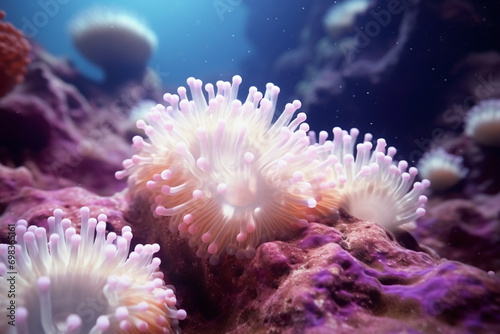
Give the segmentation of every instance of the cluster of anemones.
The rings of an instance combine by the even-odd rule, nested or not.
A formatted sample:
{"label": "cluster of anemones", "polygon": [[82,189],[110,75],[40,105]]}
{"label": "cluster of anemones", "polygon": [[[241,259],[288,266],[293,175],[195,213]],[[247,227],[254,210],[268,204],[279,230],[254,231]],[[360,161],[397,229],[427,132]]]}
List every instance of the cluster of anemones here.
{"label": "cluster of anemones", "polygon": [[[446,152],[442,147],[436,147],[425,153],[418,163],[418,166],[421,176],[430,180],[432,190],[439,191],[445,191],[450,189],[466,177],[468,170],[463,164],[463,157],[458,155],[453,154]],[[496,147],[500,147],[500,99],[479,100],[479,103],[469,110],[464,119],[464,131],[465,135],[481,146]]]}
{"label": "cluster of anemones", "polygon": [[132,235],[130,227],[124,227],[120,235],[111,232],[106,235],[106,215],[102,214],[96,219],[90,217],[90,210],[84,206],[81,210],[81,232],[77,233],[70,220],[62,218],[62,210],[56,209],[53,216],[48,218],[49,231],[42,227],[28,226],[26,220],[19,220],[15,227],[16,245],[0,244],[0,289],[2,296],[0,304],[3,310],[7,310],[11,302],[6,298],[8,289],[13,290],[15,316],[10,318],[4,316],[0,321],[0,332],[5,333],[99,333],[172,333],[177,331],[178,319],[185,319],[186,311],[175,309],[176,300],[173,290],[165,286],[162,273],[158,271],[160,260],[152,257],[159,249],[159,245],[139,245],[129,254]]}
{"label": "cluster of anemones", "polygon": [[190,100],[184,87],[178,88],[178,95],[165,94],[164,99],[169,106],[158,105],[152,108],[148,116],[148,123],[138,120],[137,125],[150,139],[135,136],[133,141],[138,153],[123,163],[124,170],[116,173],[117,178],[129,177],[129,193],[132,198],[148,198],[156,215],[169,217],[169,229],[189,238],[191,246],[198,246],[198,256],[210,258],[212,263],[216,263],[223,252],[243,257],[252,257],[259,243],[287,234],[295,228],[305,226],[311,221],[328,215],[342,208],[356,217],[380,222],[390,228],[412,221],[424,212],[423,205],[427,199],[421,194],[429,182],[415,183],[410,192],[417,169],[408,167],[406,162],[393,163],[394,149],[385,150],[385,140],[379,140],[376,149],[372,152],[371,136],[367,135],[364,142],[358,145],[356,158],[353,152],[358,131],[353,129],[350,135],[336,127],[333,141],[328,141],[326,133],[320,133],[319,143],[311,144],[304,112],[292,117],[301,105],[299,101],[287,104],[281,115],[272,124],[279,88],[269,83],[264,94],[252,87],[245,102],[236,99],[241,78],[236,75],[231,83],[218,81],[216,89],[210,84],[205,85],[205,94],[200,80],[188,79],[191,95]]}

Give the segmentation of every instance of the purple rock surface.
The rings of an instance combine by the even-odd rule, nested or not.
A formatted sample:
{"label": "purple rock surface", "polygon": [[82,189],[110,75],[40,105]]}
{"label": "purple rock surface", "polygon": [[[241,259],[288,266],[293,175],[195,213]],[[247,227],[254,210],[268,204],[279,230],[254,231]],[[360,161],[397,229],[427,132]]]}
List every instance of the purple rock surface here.
{"label": "purple rock surface", "polygon": [[389,333],[493,333],[500,330],[500,282],[498,278],[477,268],[457,262],[440,259],[431,251],[406,249],[379,225],[375,223],[343,217],[329,226],[313,223],[290,240],[263,243],[258,249],[255,258],[243,262],[228,256],[216,267],[195,260],[196,264],[181,262],[175,252],[167,256],[166,261],[177,269],[168,275],[175,283],[179,296],[187,296],[185,290],[198,292],[181,302],[190,315],[183,325],[184,333],[341,333],[364,332]]}
{"label": "purple rock surface", "polygon": [[29,224],[47,228],[47,218],[53,215],[53,211],[58,208],[63,209],[64,217],[71,219],[72,223],[78,224],[74,226],[79,232],[80,213],[79,209],[84,206],[89,207],[92,218],[102,213],[108,216],[107,231],[120,232],[123,226],[128,225],[123,217],[123,213],[126,207],[123,197],[119,194],[109,197],[102,197],[81,187],[70,187],[54,190],[44,190],[33,187],[33,177],[26,168],[22,167],[15,169],[11,169],[0,165],[0,241],[6,242],[8,224],[14,224],[20,219],[25,219]]}
{"label": "purple rock surface", "polygon": [[118,86],[104,88],[100,84],[89,81],[67,63],[48,54],[41,47],[34,46],[33,60],[28,69],[25,82],[17,86],[15,91],[0,100],[0,163],[11,167],[24,166],[31,170],[34,176],[34,183],[37,187],[45,189],[56,189],[69,186],[81,186],[102,195],[111,195],[125,187],[125,182],[114,179],[114,173],[121,168],[121,162],[132,154],[129,131],[135,121],[128,120],[130,109],[142,99],[153,98],[160,102],[159,84],[149,70],[141,81],[125,82]]}

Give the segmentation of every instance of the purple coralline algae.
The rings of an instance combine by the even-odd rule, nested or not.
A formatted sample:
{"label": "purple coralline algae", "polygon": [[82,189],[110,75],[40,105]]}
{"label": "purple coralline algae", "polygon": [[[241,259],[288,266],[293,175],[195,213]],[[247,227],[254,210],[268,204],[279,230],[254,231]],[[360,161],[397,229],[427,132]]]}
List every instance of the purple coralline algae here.
{"label": "purple coralline algae", "polygon": [[[342,216],[339,220],[328,225],[312,223],[292,240],[263,243],[258,249],[255,258],[243,262],[227,257],[216,267],[203,263],[182,264],[176,253],[169,255],[167,262],[174,263],[178,270],[190,272],[188,277],[172,273],[179,295],[186,289],[197,292],[197,296],[207,304],[202,306],[199,300],[186,299],[183,304],[190,312],[184,328],[188,333],[333,333],[371,332],[376,333],[492,333],[499,330],[500,288],[498,277],[477,268],[457,262],[440,259],[434,252],[414,244],[414,250],[402,247],[395,238],[378,224]],[[192,280],[192,276],[204,279]]]}

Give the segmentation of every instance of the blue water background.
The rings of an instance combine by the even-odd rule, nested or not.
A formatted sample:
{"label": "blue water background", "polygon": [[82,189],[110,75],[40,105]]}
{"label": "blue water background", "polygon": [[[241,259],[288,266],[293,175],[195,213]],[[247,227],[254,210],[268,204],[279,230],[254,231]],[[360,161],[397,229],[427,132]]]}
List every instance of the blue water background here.
{"label": "blue water background", "polygon": [[171,86],[185,85],[185,80],[190,76],[212,80],[217,77],[228,81],[234,74],[239,73],[239,66],[244,59],[253,52],[251,44],[245,36],[245,28],[248,16],[248,9],[241,1],[229,0],[218,1],[206,0],[148,0],[144,1],[134,0],[107,1],[63,0],[12,0],[3,2],[0,6],[7,14],[6,20],[23,30],[34,40],[56,56],[69,58],[84,74],[96,79],[102,79],[101,71],[82,57],[72,45],[67,23],[78,13],[96,5],[122,8],[136,16],[146,20],[159,39],[159,46],[149,63],[152,68],[159,73],[163,82]]}

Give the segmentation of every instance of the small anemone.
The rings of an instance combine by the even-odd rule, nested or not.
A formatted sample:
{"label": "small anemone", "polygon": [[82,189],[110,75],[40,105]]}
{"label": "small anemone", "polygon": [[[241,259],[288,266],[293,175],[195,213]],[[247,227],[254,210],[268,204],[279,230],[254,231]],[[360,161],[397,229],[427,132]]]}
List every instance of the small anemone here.
{"label": "small anemone", "polygon": [[372,0],[351,0],[338,3],[334,3],[327,11],[323,19],[323,25],[325,30],[333,39],[337,39],[347,32],[351,31],[357,17],[365,13],[372,4]]}
{"label": "small anemone", "polygon": [[128,74],[135,75],[137,71],[144,70],[148,61],[158,45],[158,39],[155,33],[142,21],[127,12],[120,9],[103,7],[93,7],[80,13],[71,21],[69,26],[73,42],[82,55],[105,71],[108,77],[122,77]]}
{"label": "small anemone", "polygon": [[465,134],[470,137],[476,142],[482,145],[489,146],[500,147],[500,99],[493,99],[489,100],[484,100],[472,108],[467,114],[465,120]]}
{"label": "small anemone", "polygon": [[186,311],[175,309],[176,299],[173,290],[165,286],[162,273],[158,271],[160,260],[152,257],[159,249],[159,245],[137,245],[129,256],[129,251],[132,235],[130,227],[124,227],[120,237],[113,232],[106,234],[106,215],[102,214],[96,219],[90,217],[90,210],[84,206],[80,211],[81,215],[81,232],[77,233],[70,220],[62,218],[63,214],[62,210],[56,209],[53,216],[48,218],[49,234],[48,242],[45,228],[28,225],[25,220],[18,220],[15,229],[17,245],[0,244],[0,307],[6,310],[9,302],[5,297],[11,285],[15,285],[16,327],[7,324],[8,319],[4,316],[0,321],[0,331],[5,334],[8,328],[14,328],[19,333],[137,333],[141,332],[156,333],[178,332],[178,320],[186,317]]}
{"label": "small anemone", "polygon": [[[408,163],[404,161],[395,162],[393,158],[397,151],[393,146],[386,149],[387,145],[385,139],[378,139],[374,149],[371,142],[372,138],[371,134],[366,134],[362,143],[355,145],[359,132],[355,127],[348,132],[336,126],[333,130],[333,141],[327,140],[329,134],[325,131],[320,132],[316,146],[323,147],[321,159],[329,162],[325,171],[326,181],[331,182],[332,186],[322,191],[322,195],[329,195],[330,192],[335,191],[333,207],[325,207],[326,202],[319,201],[316,209],[321,215],[329,210],[341,208],[351,215],[359,219],[374,221],[393,231],[400,225],[411,223],[425,213],[424,205],[428,199],[423,194],[424,190],[430,185],[428,180],[413,183],[418,172],[416,168],[412,167],[408,169]],[[316,142],[315,133],[310,134],[312,142]],[[353,150],[356,145],[356,156]]]}
{"label": "small anemone", "polygon": [[463,167],[463,157],[458,156],[447,153],[443,148],[437,148],[425,153],[418,163],[418,168],[422,178],[428,179],[431,183],[430,188],[437,191],[443,191],[450,188],[455,185],[466,176],[468,170]]}

